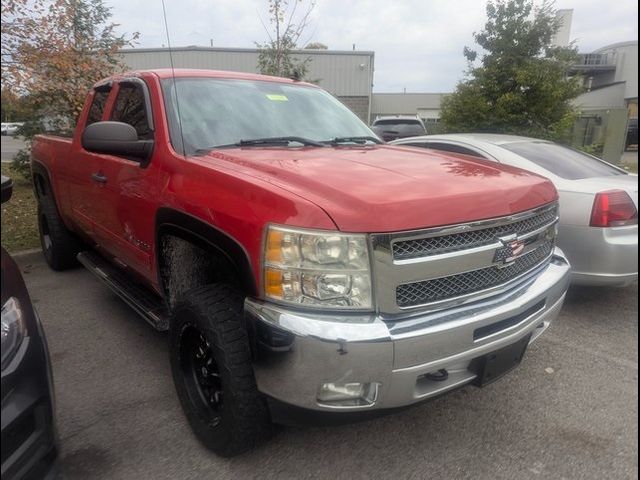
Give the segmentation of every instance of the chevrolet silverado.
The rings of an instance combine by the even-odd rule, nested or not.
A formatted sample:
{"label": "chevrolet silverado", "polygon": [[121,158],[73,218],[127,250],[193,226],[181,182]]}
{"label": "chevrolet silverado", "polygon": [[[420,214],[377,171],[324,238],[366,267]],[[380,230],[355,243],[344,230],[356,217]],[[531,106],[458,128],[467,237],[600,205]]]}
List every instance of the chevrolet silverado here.
{"label": "chevrolet silverado", "polygon": [[89,94],[72,138],[44,134],[35,138],[32,149],[32,171],[42,248],[50,268],[61,271],[80,263],[100,278],[156,329],[167,331],[173,379],[184,413],[197,437],[214,452],[227,457],[247,450],[270,436],[272,422],[295,423],[314,417],[344,420],[411,405],[467,384],[487,385],[520,363],[528,345],[546,329],[562,307],[570,266],[554,242],[558,217],[557,192],[549,180],[529,172],[452,153],[412,150],[383,144],[360,119],[320,87],[294,80],[231,72],[168,69],[125,73],[96,83]]}

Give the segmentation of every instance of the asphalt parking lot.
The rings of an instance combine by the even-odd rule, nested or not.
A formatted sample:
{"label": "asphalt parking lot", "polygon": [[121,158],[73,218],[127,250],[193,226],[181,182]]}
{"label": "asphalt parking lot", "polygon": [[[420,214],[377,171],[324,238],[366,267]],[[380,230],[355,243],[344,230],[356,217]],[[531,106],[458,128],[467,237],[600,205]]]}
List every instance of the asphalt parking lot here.
{"label": "asphalt parking lot", "polygon": [[48,338],[53,364],[63,475],[68,479],[333,478],[381,478],[604,479],[638,478],[638,284],[622,289],[572,288],[560,318],[528,352],[522,365],[507,377],[483,389],[467,387],[452,394],[396,414],[353,425],[325,428],[283,428],[267,446],[233,459],[220,459],[201,447],[189,430],[181,411],[171,381],[165,336],[152,330],[104,286],[82,269],[57,274],[48,269],[38,252],[17,257]]}

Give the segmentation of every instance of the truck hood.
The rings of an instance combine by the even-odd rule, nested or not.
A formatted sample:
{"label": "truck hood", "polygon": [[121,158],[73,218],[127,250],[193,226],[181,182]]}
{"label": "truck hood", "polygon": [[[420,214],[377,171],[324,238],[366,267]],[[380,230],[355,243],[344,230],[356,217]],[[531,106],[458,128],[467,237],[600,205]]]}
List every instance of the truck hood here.
{"label": "truck hood", "polygon": [[212,151],[199,159],[259,178],[315,203],[328,214],[340,230],[351,232],[391,232],[455,224],[508,215],[540,206],[556,199],[558,194],[551,182],[535,174],[519,169],[460,155],[384,145],[371,147],[239,148]]}

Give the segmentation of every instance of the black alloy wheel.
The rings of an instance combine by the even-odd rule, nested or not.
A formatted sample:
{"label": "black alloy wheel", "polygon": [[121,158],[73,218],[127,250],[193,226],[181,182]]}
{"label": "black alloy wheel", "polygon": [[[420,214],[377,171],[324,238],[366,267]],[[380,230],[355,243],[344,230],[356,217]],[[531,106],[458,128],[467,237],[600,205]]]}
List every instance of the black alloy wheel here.
{"label": "black alloy wheel", "polygon": [[191,402],[196,408],[200,417],[208,423],[210,427],[215,427],[221,422],[223,407],[223,395],[222,384],[218,367],[213,356],[210,344],[195,325],[187,324],[182,331],[179,350],[180,364],[185,381],[185,386]]}

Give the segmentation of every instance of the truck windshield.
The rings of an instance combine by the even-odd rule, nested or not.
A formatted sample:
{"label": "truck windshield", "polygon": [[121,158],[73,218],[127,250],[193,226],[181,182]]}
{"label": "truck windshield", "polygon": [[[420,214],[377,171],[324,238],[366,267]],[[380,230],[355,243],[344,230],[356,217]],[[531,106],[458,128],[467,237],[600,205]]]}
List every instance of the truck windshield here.
{"label": "truck windshield", "polygon": [[[335,98],[321,89],[306,86],[272,82],[205,78],[178,78],[163,80],[163,89],[172,145],[176,151],[189,155],[209,150],[219,146],[227,146],[244,143],[248,147],[251,140],[284,137],[298,137],[313,142],[329,142],[336,138],[354,138],[375,137],[372,131],[353,113]],[[252,145],[267,145],[263,142]],[[182,126],[182,135],[180,131],[180,122]]]}

